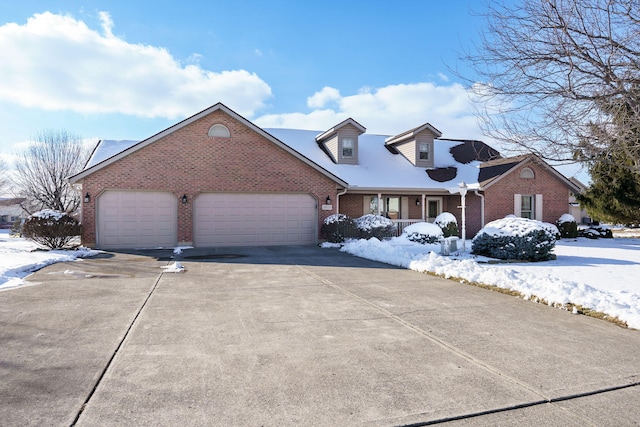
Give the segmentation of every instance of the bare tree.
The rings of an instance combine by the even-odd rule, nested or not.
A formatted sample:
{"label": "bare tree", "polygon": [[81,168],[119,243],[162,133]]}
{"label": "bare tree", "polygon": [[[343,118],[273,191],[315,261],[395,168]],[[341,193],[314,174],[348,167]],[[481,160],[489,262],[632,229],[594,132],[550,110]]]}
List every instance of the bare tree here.
{"label": "bare tree", "polygon": [[9,175],[8,166],[4,159],[0,158],[0,194],[3,194],[2,193],[5,188],[5,187],[9,182]]}
{"label": "bare tree", "polygon": [[16,173],[15,182],[17,190],[22,196],[27,198],[24,208],[30,213],[46,208],[69,213],[73,212],[80,206],[80,194],[72,188],[66,178],[79,172],[86,163],[89,152],[79,137],[64,130],[46,130],[38,133],[28,147],[22,152],[18,154],[15,163]]}
{"label": "bare tree", "polygon": [[[635,158],[631,171],[640,175],[640,143],[635,138],[640,122],[639,88],[640,84],[640,0],[518,0],[515,5],[507,6],[490,3],[485,15],[489,24],[478,41],[477,52],[464,54],[464,59],[484,82],[471,85],[478,103],[483,130],[485,134],[514,148],[533,152],[548,160],[587,160],[595,153],[614,150],[625,150]],[[623,109],[628,121],[624,124],[617,120],[616,105]],[[626,141],[619,145],[613,141]]]}

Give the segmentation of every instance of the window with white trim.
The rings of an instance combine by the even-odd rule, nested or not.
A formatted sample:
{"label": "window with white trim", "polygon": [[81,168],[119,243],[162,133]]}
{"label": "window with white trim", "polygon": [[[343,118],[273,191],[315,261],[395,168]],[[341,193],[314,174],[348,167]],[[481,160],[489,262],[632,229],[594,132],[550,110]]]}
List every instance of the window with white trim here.
{"label": "window with white trim", "polygon": [[342,157],[345,158],[353,158],[354,154],[354,140],[350,138],[343,138],[342,141]]}
{"label": "window with white trim", "polygon": [[535,195],[521,195],[521,203],[520,216],[524,218],[535,219]]}
{"label": "window with white trim", "polygon": [[520,173],[520,178],[527,179],[534,179],[535,177],[533,170],[527,167],[526,167],[522,169]]}
{"label": "window with white trim", "polygon": [[215,124],[209,129],[208,134],[208,136],[213,137],[219,137],[228,138],[230,137],[230,133],[229,129],[225,126],[221,124]]}
{"label": "window with white trim", "polygon": [[429,160],[429,156],[430,146],[428,143],[419,143],[418,146],[418,159],[427,161]]}

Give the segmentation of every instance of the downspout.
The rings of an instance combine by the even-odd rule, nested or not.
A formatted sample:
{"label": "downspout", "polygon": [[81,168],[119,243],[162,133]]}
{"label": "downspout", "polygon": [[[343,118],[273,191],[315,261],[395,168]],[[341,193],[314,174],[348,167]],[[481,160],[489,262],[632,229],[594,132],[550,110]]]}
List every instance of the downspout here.
{"label": "downspout", "polygon": [[481,214],[480,212],[481,220],[481,228],[483,228],[485,224],[485,212],[484,214],[485,208],[485,199],[484,195],[480,194],[479,191],[480,190],[476,190],[474,191],[475,195],[479,196],[481,200]]}
{"label": "downspout", "polygon": [[348,189],[349,188],[345,188],[343,192],[339,193],[337,193],[336,200],[336,214],[339,214],[339,204],[340,196],[341,196],[347,193]]}

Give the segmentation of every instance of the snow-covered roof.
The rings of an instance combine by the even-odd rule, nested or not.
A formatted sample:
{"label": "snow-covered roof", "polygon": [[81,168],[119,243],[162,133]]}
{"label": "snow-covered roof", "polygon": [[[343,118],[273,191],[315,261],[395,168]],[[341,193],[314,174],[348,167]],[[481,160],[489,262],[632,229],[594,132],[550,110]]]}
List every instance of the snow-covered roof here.
{"label": "snow-covered roof", "polygon": [[[478,187],[479,161],[472,161],[464,164],[456,160],[450,149],[464,145],[465,141],[440,139],[434,140],[434,168],[428,170],[423,167],[414,166],[400,154],[393,154],[384,146],[389,135],[363,134],[359,136],[358,149],[358,164],[337,164],[332,161],[316,142],[316,138],[320,131],[272,128],[265,131],[300,154],[324,169],[348,183],[350,190],[425,191],[445,191],[451,188],[457,188],[458,183],[463,181],[472,189]],[[140,141],[130,140],[100,140],[86,166],[85,170],[93,167],[136,145]]]}
{"label": "snow-covered roof", "polygon": [[94,149],[94,150],[85,167],[87,169],[100,163],[105,160],[110,158],[127,149],[138,143],[140,141],[132,140],[100,140]]}
{"label": "snow-covered roof", "polygon": [[348,182],[350,190],[385,190],[416,191],[443,191],[457,186],[459,182],[465,181],[470,188],[477,188],[480,161],[474,161],[464,164],[457,162],[450,150],[454,147],[462,145],[461,141],[438,139],[434,140],[434,168],[456,168],[452,178],[442,183],[431,178],[424,167],[415,167],[406,158],[399,154],[392,154],[385,146],[385,141],[389,135],[362,134],[358,138],[358,164],[335,164],[319,146],[314,138],[321,132],[315,131],[288,129],[273,129],[269,128],[265,131],[330,172]]}

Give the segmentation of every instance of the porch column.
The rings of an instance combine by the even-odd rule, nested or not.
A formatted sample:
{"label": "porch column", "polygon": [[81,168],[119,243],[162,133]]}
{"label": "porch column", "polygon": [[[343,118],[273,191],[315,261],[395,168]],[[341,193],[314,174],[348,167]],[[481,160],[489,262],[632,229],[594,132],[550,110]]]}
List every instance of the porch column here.
{"label": "porch column", "polygon": [[378,194],[377,198],[378,196],[377,212],[378,210],[377,215],[381,216],[381,211],[382,197],[381,193],[378,193]]}
{"label": "porch column", "polygon": [[421,209],[421,218],[423,222],[426,220],[425,213],[427,207],[425,206],[426,200],[426,196],[423,192],[422,196]]}

